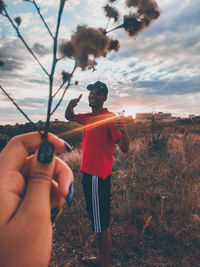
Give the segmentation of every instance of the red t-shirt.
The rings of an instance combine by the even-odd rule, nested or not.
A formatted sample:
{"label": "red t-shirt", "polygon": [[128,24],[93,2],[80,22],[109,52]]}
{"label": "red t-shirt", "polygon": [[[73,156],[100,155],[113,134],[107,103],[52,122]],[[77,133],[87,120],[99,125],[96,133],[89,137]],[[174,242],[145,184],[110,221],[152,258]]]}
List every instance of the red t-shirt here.
{"label": "red t-shirt", "polygon": [[103,111],[97,114],[90,113],[80,114],[75,115],[75,121],[76,121],[83,125],[82,155],[81,170],[92,175],[98,176],[104,179],[112,173],[113,155],[116,141],[121,138],[121,132],[115,126],[115,114],[109,111],[105,108]]}

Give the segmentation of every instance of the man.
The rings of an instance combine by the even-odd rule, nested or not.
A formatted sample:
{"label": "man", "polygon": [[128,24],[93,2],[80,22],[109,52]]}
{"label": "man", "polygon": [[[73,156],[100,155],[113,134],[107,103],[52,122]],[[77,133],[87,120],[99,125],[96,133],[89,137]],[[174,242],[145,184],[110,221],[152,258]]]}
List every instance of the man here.
{"label": "man", "polygon": [[86,207],[92,224],[92,228],[95,233],[97,233],[97,238],[99,250],[99,254],[98,257],[83,257],[81,262],[88,263],[92,263],[97,264],[97,266],[106,267],[110,266],[111,239],[110,220],[110,176],[112,172],[113,155],[115,146],[115,144],[118,144],[122,152],[127,153],[129,149],[129,139],[126,128],[124,118],[120,117],[116,118],[115,114],[111,113],[107,109],[103,107],[104,103],[107,99],[108,89],[105,83],[98,81],[96,83],[88,85],[86,89],[90,90],[88,99],[92,112],[88,113],[75,115],[74,108],[81,99],[82,95],[77,98],[70,101],[66,109],[65,116],[68,121],[76,121],[83,125],[82,160],[81,169],[83,172],[83,179],[82,183],[86,200]]}

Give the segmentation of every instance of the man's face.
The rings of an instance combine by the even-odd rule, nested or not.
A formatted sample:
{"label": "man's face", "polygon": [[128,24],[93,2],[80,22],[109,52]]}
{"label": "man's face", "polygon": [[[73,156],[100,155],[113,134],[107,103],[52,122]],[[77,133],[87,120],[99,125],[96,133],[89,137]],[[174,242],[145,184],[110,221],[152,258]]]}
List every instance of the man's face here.
{"label": "man's face", "polygon": [[107,98],[107,96],[102,93],[97,89],[94,89],[90,90],[90,91],[88,99],[89,101],[89,106],[93,108],[103,107],[103,105]]}

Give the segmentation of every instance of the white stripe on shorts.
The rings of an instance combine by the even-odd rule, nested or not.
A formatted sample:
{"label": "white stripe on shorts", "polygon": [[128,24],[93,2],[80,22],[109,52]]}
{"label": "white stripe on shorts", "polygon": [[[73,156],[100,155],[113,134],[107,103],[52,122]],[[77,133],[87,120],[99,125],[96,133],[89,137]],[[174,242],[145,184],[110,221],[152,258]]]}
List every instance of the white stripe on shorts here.
{"label": "white stripe on shorts", "polygon": [[98,187],[98,176],[92,176],[92,203],[93,211],[94,227],[94,231],[97,232],[101,232],[100,215],[99,208],[99,204]]}

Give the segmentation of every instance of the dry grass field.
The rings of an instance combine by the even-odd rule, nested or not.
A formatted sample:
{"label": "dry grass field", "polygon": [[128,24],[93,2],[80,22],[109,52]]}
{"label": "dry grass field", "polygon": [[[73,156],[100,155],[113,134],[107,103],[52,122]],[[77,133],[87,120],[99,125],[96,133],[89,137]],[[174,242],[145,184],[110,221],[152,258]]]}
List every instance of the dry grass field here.
{"label": "dry grass field", "polygon": [[[113,241],[112,258],[112,266],[168,266],[172,267],[179,266],[199,266],[200,260],[200,157],[200,135],[187,130],[180,133],[165,128],[160,134],[142,134],[131,137],[130,151],[126,156],[116,148],[112,179],[112,199],[111,224]],[[75,179],[75,198],[70,208],[64,207],[62,215],[56,222],[54,226],[54,232],[53,251],[50,266],[76,267],[83,266],[79,261],[80,257],[84,255],[94,255],[96,251],[96,241],[91,231],[86,212],[81,182],[80,164],[81,160],[81,147],[76,147],[73,152],[64,154],[60,157],[73,168]]]}
{"label": "dry grass field", "polygon": [[[128,154],[122,154],[116,147],[113,167],[112,184],[111,223],[113,243],[112,254],[112,266],[135,267],[143,266],[148,267],[158,266],[163,267],[193,267],[200,266],[200,162],[200,122],[183,120],[179,122],[168,124],[162,123],[152,124],[136,124],[131,121],[127,121],[128,129],[131,140],[130,150]],[[64,206],[63,213],[53,226],[54,230],[53,249],[49,267],[81,267],[80,258],[84,255],[96,255],[96,244],[85,209],[85,205],[81,182],[82,175],[80,170],[81,158],[81,132],[74,132],[70,137],[69,133],[78,125],[61,122],[51,124],[50,131],[56,134],[65,133],[60,135],[73,146],[73,152],[60,155],[62,159],[68,163],[74,172],[75,182],[75,198],[70,208]],[[30,124],[0,127],[0,149],[2,149],[10,138],[15,135],[34,130]]]}

